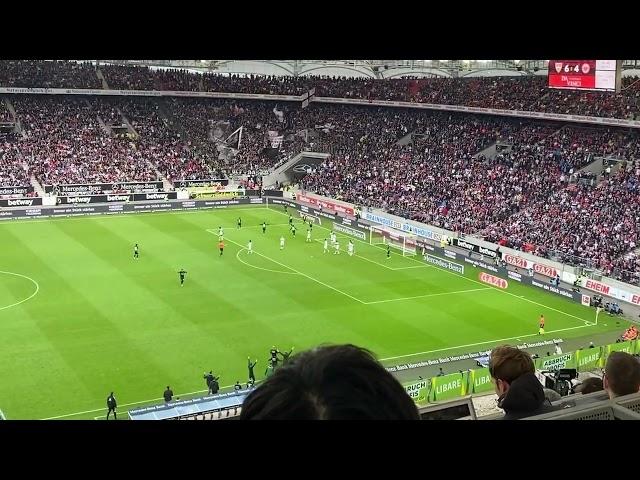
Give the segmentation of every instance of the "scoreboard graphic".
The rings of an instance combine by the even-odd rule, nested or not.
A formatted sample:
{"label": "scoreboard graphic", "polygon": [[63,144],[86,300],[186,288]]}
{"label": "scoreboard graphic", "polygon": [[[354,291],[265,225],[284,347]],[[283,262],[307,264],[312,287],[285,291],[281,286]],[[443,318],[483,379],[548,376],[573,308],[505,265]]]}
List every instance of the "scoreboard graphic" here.
{"label": "scoreboard graphic", "polygon": [[619,91],[620,85],[620,62],[613,60],[549,60],[548,69],[548,84],[549,88],[605,91]]}

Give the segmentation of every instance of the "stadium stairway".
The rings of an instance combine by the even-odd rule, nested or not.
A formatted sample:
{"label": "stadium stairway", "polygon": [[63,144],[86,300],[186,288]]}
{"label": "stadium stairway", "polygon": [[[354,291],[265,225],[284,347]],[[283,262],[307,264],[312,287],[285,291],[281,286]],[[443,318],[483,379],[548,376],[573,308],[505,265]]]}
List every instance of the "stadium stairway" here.
{"label": "stadium stairway", "polygon": [[596,186],[602,179],[600,175],[602,168],[602,161],[603,157],[593,155],[590,162],[585,166],[575,172],[578,176],[582,173],[587,173],[589,172],[594,174],[596,178]]}
{"label": "stadium stairway", "polygon": [[8,98],[5,98],[0,101],[3,101],[7,108],[7,109],[11,114],[14,120],[17,124],[17,116],[14,108],[12,104]]}
{"label": "stadium stairway", "polygon": [[480,155],[484,155],[487,159],[492,160],[497,156],[497,142],[495,142],[490,145],[477,153],[474,156],[474,158],[478,158]]}
{"label": "stadium stairway", "polygon": [[96,116],[96,118],[101,128],[107,135],[111,136],[112,130],[109,126],[108,127],[100,116]]}
{"label": "stadium stairway", "polygon": [[110,89],[108,84],[100,68],[98,66],[96,69],[96,76],[101,80],[103,89],[108,90]]}
{"label": "stadium stairway", "polygon": [[192,140],[189,136],[187,131],[171,112],[171,111],[166,102],[173,101],[160,98],[156,100],[158,108],[158,113],[161,119],[162,119],[175,131],[180,134],[180,137],[185,140]]}
{"label": "stadium stairway", "polygon": [[413,139],[413,133],[410,133],[400,138],[396,143],[397,145],[402,146],[412,143]]}
{"label": "stadium stairway", "polygon": [[116,107],[116,109],[121,116],[123,122],[127,127],[129,133],[134,135],[135,138],[139,138],[139,136],[137,132],[130,122],[129,120],[121,109],[120,107]]}
{"label": "stadium stairway", "polygon": [[[44,197],[45,195],[45,191],[44,189],[36,179],[35,175],[31,175],[30,180],[31,185],[33,186],[34,190],[38,195],[40,197]],[[23,165],[24,166],[27,164]]]}

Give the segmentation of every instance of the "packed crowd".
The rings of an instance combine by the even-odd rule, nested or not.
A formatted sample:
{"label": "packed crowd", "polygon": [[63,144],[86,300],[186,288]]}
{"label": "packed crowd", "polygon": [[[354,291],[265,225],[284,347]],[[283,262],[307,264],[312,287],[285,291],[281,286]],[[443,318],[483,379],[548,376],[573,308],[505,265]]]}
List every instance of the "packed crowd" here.
{"label": "packed crowd", "polygon": [[82,98],[63,98],[55,96],[14,97],[13,105],[26,133],[26,138],[20,139],[17,144],[22,156],[26,159],[31,172],[41,184],[80,183],[98,183],[130,180],[135,181],[143,181],[156,180],[158,176],[140,154],[125,141],[110,137],[99,125],[90,103]]}
{"label": "packed crowd", "polygon": [[636,160],[594,187],[582,184],[571,185],[554,193],[545,201],[534,203],[528,208],[489,227],[485,232],[485,238],[490,241],[499,242],[521,250],[528,244],[534,249],[532,253],[599,269],[606,274],[635,283],[639,281],[640,263],[638,256],[632,252],[638,248],[640,235],[640,160]]}
{"label": "packed crowd", "polygon": [[201,84],[202,76],[183,70],[178,69],[162,70],[152,69],[142,66],[100,65],[100,69],[110,89],[133,90],[151,90],[174,91],[196,91],[201,90]]}
{"label": "packed crowd", "polygon": [[[621,256],[636,248],[640,231],[640,207],[635,163],[628,162],[628,169],[607,179],[595,189],[587,185],[569,183],[569,176],[598,157],[608,155],[631,159],[638,158],[639,141],[635,134],[608,129],[594,130],[572,127],[519,123],[505,120],[444,115],[411,115],[402,119],[413,133],[411,143],[404,146],[396,144],[406,128],[397,110],[387,112],[370,108],[368,113],[349,111],[355,107],[333,107],[334,112],[326,116],[332,128],[325,131],[332,156],[303,181],[303,187],[308,190],[361,205],[379,207],[396,214],[448,229],[468,233],[483,232],[491,242],[506,239],[515,249],[531,243],[539,255],[560,255],[561,259],[579,263],[588,259],[596,259],[596,266],[608,274],[620,277],[622,270],[638,271],[637,256]],[[493,158],[477,153],[498,139],[508,147]],[[344,108],[342,116],[334,113]]]}
{"label": "packed crowd", "polygon": [[[593,145],[594,136],[570,129],[559,131],[554,125],[535,125],[494,118],[424,113],[370,108],[366,110],[342,106],[308,110],[322,113],[330,128],[325,135],[334,155],[304,181],[305,188],[327,195],[368,206],[382,207],[397,214],[465,233],[475,232],[518,211],[531,202],[541,201],[560,186],[562,169],[580,168],[593,159],[589,154],[602,153],[602,149]],[[499,139],[510,146],[491,160],[478,153]],[[397,145],[397,139],[412,131],[412,141],[406,145]],[[598,135],[607,138],[613,134],[605,132]]]}
{"label": "packed crowd", "polygon": [[102,88],[102,84],[97,76],[95,67],[90,63],[80,63],[65,61],[21,60],[1,60],[0,65],[0,86],[6,87],[41,88]]}
{"label": "packed crowd", "polygon": [[[467,106],[621,118],[635,118],[639,115],[640,83],[638,77],[624,77],[620,94],[547,89],[545,76],[471,77],[461,78],[415,78],[387,79],[305,76],[225,75],[210,73],[197,73],[181,69],[159,69],[142,66],[101,64],[99,68],[111,89],[142,90],[192,91],[301,95],[314,87],[318,96],[375,100],[406,101]],[[96,74],[96,67],[91,64],[60,61],[18,61],[0,61],[0,86],[101,88],[102,84]]]}
{"label": "packed crowd", "polygon": [[[304,149],[301,140],[297,137],[284,139],[279,149],[272,149],[269,140],[269,131],[276,136],[283,136],[284,130],[291,128],[290,113],[291,108],[275,102],[257,102],[204,99],[191,99],[185,98],[167,100],[168,111],[183,131],[188,139],[199,149],[208,153],[211,162],[221,170],[225,170],[230,174],[248,174],[255,175],[280,163]],[[228,140],[229,145],[237,146],[239,142],[240,148],[233,158],[220,158],[216,144],[217,140]],[[230,135],[242,127],[242,134],[229,139]]]}
{"label": "packed crowd", "polygon": [[30,176],[25,165],[24,159],[15,141],[8,138],[4,140],[0,139],[0,186],[25,186],[30,184]]}
{"label": "packed crowd", "polygon": [[[565,90],[551,90],[545,95],[538,98],[530,104],[528,110],[552,113],[631,119],[640,119],[639,111],[640,91],[637,87],[638,83],[618,94],[603,92],[580,92]],[[629,85],[639,78],[629,78],[624,81],[625,86]]]}
{"label": "packed crowd", "polygon": [[[493,241],[503,241],[518,249],[531,244],[535,253],[580,263],[584,258],[603,271],[634,282],[640,268],[638,257],[630,254],[637,247],[640,230],[640,142],[635,134],[614,129],[588,129],[501,118],[381,107],[313,104],[304,109],[268,102],[218,100],[127,98],[108,99],[33,95],[11,98],[26,135],[0,145],[0,184],[27,184],[32,173],[41,184],[158,180],[161,174],[170,180],[214,178],[240,173],[248,174],[258,187],[260,172],[307,148],[333,154],[302,182],[305,189],[365,206],[381,207],[393,213],[459,232],[480,234]],[[570,176],[602,154],[629,159],[624,168],[596,184],[569,182]],[[242,126],[239,150],[233,156],[223,156],[214,137],[225,138]],[[121,123],[124,115],[136,133],[132,138],[116,138],[98,123],[98,116],[108,125]],[[280,149],[271,148],[269,131],[283,139]],[[497,154],[482,151],[498,141],[503,147]],[[238,147],[232,138],[228,145]]]}
{"label": "packed crowd", "polygon": [[301,95],[310,89],[310,80],[304,77],[249,75],[245,76],[233,75],[225,76],[217,74],[201,74],[179,69],[160,70],[142,66],[102,65],[100,68],[110,88],[116,89],[143,90],[232,92],[237,93],[276,94]]}

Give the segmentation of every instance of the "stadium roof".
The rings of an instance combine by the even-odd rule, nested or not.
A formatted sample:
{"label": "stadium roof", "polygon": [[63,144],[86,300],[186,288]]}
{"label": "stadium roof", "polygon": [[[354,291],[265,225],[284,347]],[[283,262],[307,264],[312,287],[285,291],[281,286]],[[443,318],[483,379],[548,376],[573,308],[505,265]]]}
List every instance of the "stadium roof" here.
{"label": "stadium roof", "polygon": [[[366,76],[376,78],[385,78],[402,75],[423,75],[456,76],[473,71],[492,70],[502,70],[527,73],[546,68],[546,60],[100,60],[101,63],[134,64],[168,68],[181,68],[193,70],[226,73],[264,73],[280,75],[303,75],[307,74],[326,75],[335,75],[337,71],[343,71],[346,76],[350,70],[356,76]],[[251,71],[250,65],[256,71]]]}
{"label": "stadium roof", "polygon": [[[137,65],[162,68],[179,68],[202,72],[212,72],[227,74],[300,75],[315,75],[384,78],[396,78],[404,76],[429,76],[452,77],[495,75],[517,75],[546,74],[548,60],[95,60],[102,63]],[[623,68],[639,68],[637,60],[624,60]]]}

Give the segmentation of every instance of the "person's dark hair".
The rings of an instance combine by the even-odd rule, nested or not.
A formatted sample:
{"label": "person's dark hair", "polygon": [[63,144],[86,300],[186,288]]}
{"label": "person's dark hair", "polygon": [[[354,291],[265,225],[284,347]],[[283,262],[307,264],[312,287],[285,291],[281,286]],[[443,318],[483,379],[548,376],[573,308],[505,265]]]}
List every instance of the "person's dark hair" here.
{"label": "person's dark hair", "polygon": [[374,357],[370,351],[353,345],[320,346],[293,356],[270,377],[247,397],[243,404],[240,418],[246,420],[341,420],[394,419],[419,420],[417,407],[401,385]]}
{"label": "person's dark hair", "polygon": [[526,373],[535,373],[534,363],[531,357],[527,352],[514,347],[505,345],[494,348],[490,354],[489,371],[492,378],[502,380],[510,384],[515,380]]}
{"label": "person's dark hair", "polygon": [[608,358],[605,367],[605,373],[608,385],[608,390],[616,396],[621,396],[639,392],[640,388],[640,362],[636,358],[629,354],[624,352],[612,352]]}
{"label": "person's dark hair", "polygon": [[576,393],[587,394],[603,390],[603,382],[601,378],[595,377],[590,377],[586,379],[579,385],[574,389]]}

